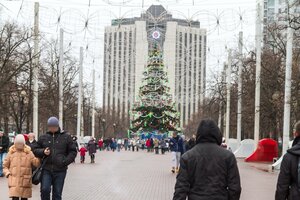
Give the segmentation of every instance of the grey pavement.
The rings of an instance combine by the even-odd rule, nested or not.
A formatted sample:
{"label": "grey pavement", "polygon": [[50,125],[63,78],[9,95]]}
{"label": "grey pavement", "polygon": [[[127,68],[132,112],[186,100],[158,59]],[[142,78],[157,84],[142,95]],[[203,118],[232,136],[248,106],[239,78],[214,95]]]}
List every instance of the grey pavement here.
{"label": "grey pavement", "polygon": [[[87,163],[83,164],[77,163],[70,165],[68,172],[63,194],[63,200],[171,200],[174,190],[174,185],[177,177],[170,172],[170,163],[171,155],[167,153],[166,155],[155,155],[151,153],[141,152],[123,152],[101,152],[96,154],[96,163],[92,164],[88,163],[89,159],[87,156]],[[273,200],[278,173],[269,173],[262,170],[254,164],[245,163],[239,160],[239,166],[242,182],[243,190],[241,200]],[[7,196],[8,192],[7,183],[5,178],[0,178],[0,200],[8,200]],[[39,200],[39,186],[34,186],[32,200]]]}

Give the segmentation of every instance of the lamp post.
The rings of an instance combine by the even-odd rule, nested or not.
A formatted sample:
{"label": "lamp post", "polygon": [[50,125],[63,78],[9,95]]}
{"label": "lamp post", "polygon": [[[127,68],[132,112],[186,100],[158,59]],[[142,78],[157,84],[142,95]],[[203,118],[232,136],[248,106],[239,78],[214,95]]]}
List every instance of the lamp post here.
{"label": "lamp post", "polygon": [[[272,101],[275,107],[276,107],[275,110],[275,116],[276,124],[275,139],[278,139],[279,125],[279,119],[278,121],[279,116],[278,116],[280,112],[279,112],[277,108],[280,108],[281,98],[280,93],[279,91],[275,91],[273,95],[272,96]],[[272,138],[271,134],[270,137]]]}
{"label": "lamp post", "polygon": [[18,133],[21,134],[22,132],[23,116],[23,111],[25,102],[24,104],[24,102],[26,94],[26,91],[22,90],[20,93],[19,102],[19,128]]}
{"label": "lamp post", "polygon": [[116,126],[117,126],[115,122],[113,125],[114,131],[114,135],[116,135]]}

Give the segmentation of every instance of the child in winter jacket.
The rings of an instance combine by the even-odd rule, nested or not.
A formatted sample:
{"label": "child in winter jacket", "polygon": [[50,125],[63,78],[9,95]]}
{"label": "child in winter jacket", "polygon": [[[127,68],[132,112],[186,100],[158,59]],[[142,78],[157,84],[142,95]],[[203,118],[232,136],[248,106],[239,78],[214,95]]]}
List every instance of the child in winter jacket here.
{"label": "child in winter jacket", "polygon": [[26,200],[32,197],[32,166],[38,167],[40,163],[38,158],[36,158],[32,152],[30,147],[25,144],[25,139],[23,135],[20,134],[15,137],[14,145],[10,147],[8,154],[3,164],[4,170],[4,175],[8,178],[9,196],[11,198],[14,200],[22,199],[20,200]]}
{"label": "child in winter jacket", "polygon": [[79,151],[80,151],[80,155],[81,163],[84,163],[85,159],[85,155],[87,151],[87,149],[83,146],[85,145],[82,145]]}

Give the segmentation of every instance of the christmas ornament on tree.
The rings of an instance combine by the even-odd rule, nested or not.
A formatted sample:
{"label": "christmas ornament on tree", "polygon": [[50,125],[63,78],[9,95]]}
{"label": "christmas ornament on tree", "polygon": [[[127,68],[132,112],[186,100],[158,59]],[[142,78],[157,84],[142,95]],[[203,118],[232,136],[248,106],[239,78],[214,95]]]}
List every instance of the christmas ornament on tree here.
{"label": "christmas ornament on tree", "polygon": [[165,133],[171,131],[178,131],[177,125],[179,124],[179,113],[176,111],[175,106],[172,100],[172,96],[169,94],[170,89],[167,84],[168,84],[168,79],[167,74],[164,68],[163,59],[162,53],[161,53],[158,48],[156,44],[153,49],[149,53],[148,64],[143,74],[143,78],[141,87],[139,89],[139,101],[134,107],[132,111],[134,118],[132,122],[133,126],[131,127],[131,131],[135,133],[139,131],[144,132],[151,132],[155,131],[161,133]]}

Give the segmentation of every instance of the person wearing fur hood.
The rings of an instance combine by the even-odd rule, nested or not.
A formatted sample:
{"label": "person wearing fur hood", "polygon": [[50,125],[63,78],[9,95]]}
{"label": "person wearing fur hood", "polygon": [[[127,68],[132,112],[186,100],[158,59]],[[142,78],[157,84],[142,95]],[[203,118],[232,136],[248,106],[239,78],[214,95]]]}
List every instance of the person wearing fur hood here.
{"label": "person wearing fur hood", "polygon": [[39,159],[35,157],[31,150],[30,146],[25,145],[25,139],[23,135],[20,134],[15,137],[14,145],[10,147],[8,154],[4,161],[3,166],[4,175],[8,178],[9,196],[11,198],[14,200],[19,200],[17,199],[26,200],[32,197],[32,166],[39,167],[40,163]]}

